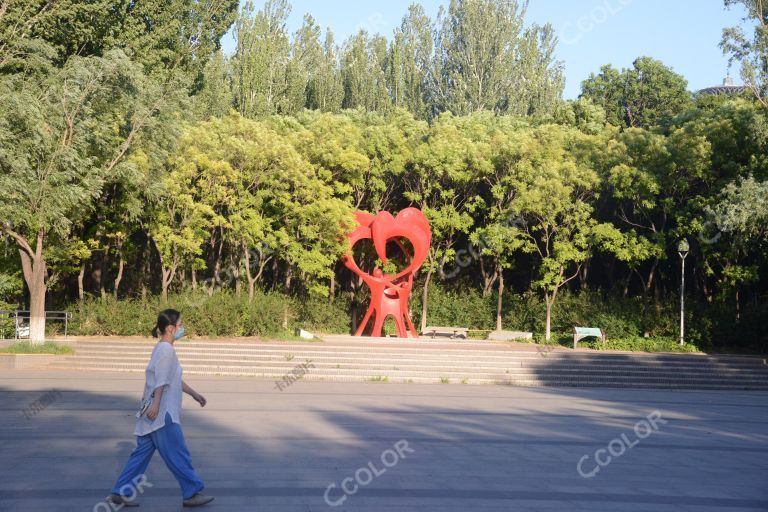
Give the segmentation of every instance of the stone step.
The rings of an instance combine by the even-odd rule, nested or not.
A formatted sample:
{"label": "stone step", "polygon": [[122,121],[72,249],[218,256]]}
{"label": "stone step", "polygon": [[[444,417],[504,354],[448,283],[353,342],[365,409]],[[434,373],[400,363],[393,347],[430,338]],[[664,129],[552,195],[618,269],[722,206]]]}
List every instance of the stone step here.
{"label": "stone step", "polygon": [[[253,362],[285,362],[297,361],[294,364],[310,360],[315,364],[372,364],[390,366],[443,366],[448,365],[502,367],[549,367],[583,369],[590,368],[640,369],[650,371],[661,369],[685,371],[690,370],[731,373],[736,372],[754,372],[768,374],[768,365],[728,365],[702,361],[697,364],[693,361],[651,362],[613,361],[596,358],[592,360],[581,360],[557,359],[546,357],[529,358],[505,357],[483,358],[484,357],[460,358],[445,356],[427,355],[415,358],[411,356],[392,357],[388,354],[379,354],[372,356],[329,353],[278,352],[238,354],[179,351],[180,361]],[[75,358],[82,360],[135,361],[146,363],[149,358],[149,353],[90,351],[78,351]],[[286,359],[286,355],[292,356],[292,359]]]}
{"label": "stone step", "polygon": [[[179,357],[184,366],[193,365],[214,365],[218,366],[245,365],[252,367],[270,366],[283,368],[288,371],[307,361],[311,361],[315,368],[320,369],[350,368],[363,369],[398,369],[412,371],[425,371],[439,369],[449,371],[478,371],[482,370],[527,372],[550,372],[555,371],[591,374],[605,373],[609,374],[622,373],[631,375],[658,374],[665,374],[732,376],[746,375],[768,379],[768,368],[757,368],[741,369],[697,366],[693,365],[679,366],[654,366],[634,365],[622,366],[603,364],[576,365],[568,363],[552,363],[545,361],[499,361],[493,364],[482,361],[449,361],[397,360],[320,357],[307,359],[302,357],[287,360],[283,357],[267,356],[249,356],[238,358],[199,358],[184,354]],[[140,355],[124,355],[117,357],[86,355],[79,354],[56,363],[58,367],[72,362],[100,364],[105,363],[135,364],[145,368],[148,358]]]}
{"label": "stone step", "polygon": [[[593,378],[576,379],[572,377],[550,378],[518,378],[504,375],[488,376],[442,374],[438,375],[412,375],[408,376],[388,375],[353,374],[348,375],[307,373],[300,380],[311,380],[345,382],[358,382],[375,381],[408,383],[503,384],[519,386],[578,387],[652,388],[674,389],[749,390],[768,390],[768,384],[764,381],[752,382],[729,379],[725,380],[704,379],[700,380],[631,379],[621,380],[614,378],[597,379]],[[260,378],[283,382],[284,373],[257,373],[228,369],[185,369],[185,374],[209,376],[235,376]],[[132,372],[141,373],[143,369],[132,369],[116,367],[94,366],[96,367],[73,367],[68,369],[87,371]]]}
{"label": "stone step", "polygon": [[[308,368],[308,373],[335,375],[389,375],[404,376],[413,375],[438,377],[451,374],[482,377],[495,376],[525,376],[540,377],[559,376],[577,379],[585,378],[621,380],[675,380],[688,381],[735,380],[746,382],[765,382],[768,386],[768,379],[761,375],[727,376],[701,372],[684,373],[678,372],[644,372],[576,370],[547,369],[535,370],[520,368],[491,370],[462,368],[428,368],[416,369],[374,368]],[[198,364],[190,363],[184,364],[185,372],[198,371],[214,372],[222,370],[252,373],[289,374],[296,366],[243,365],[235,363],[229,364],[217,364],[203,361]],[[134,363],[99,361],[92,362],[74,361],[69,364],[63,361],[50,366],[54,368],[118,368],[143,373],[146,363]]]}
{"label": "stone step", "polygon": [[[259,356],[274,355],[283,355],[287,353],[300,354],[304,357],[352,357],[356,356],[368,358],[378,356],[390,359],[405,359],[409,358],[441,360],[458,358],[484,360],[527,360],[611,362],[613,364],[630,364],[645,363],[726,365],[730,367],[763,367],[768,368],[763,359],[746,357],[725,359],[720,357],[702,356],[669,355],[665,356],[632,354],[596,353],[541,352],[499,351],[472,351],[468,353],[425,351],[415,352],[339,350],[335,347],[321,347],[310,349],[302,347],[278,347],[270,346],[232,349],[207,345],[199,347],[177,347],[178,355],[223,355],[242,356],[255,355]],[[147,357],[151,351],[151,346],[132,349],[121,346],[112,347],[100,346],[95,347],[76,345],[76,354],[89,355],[124,356],[135,354]]]}
{"label": "stone step", "polygon": [[[535,345],[455,341],[425,341],[380,339],[362,340],[354,338],[321,342],[224,342],[192,341],[177,343],[176,348],[186,375],[218,375],[247,376],[281,381],[308,361],[313,364],[301,378],[309,380],[346,381],[370,381],[491,384],[506,384],[526,386],[674,388],[679,389],[768,389],[768,366],[762,358],[695,354],[653,354],[567,350],[561,347],[553,350]],[[49,368],[88,371],[144,372],[155,341],[82,341],[75,344],[75,355],[61,358],[50,364]]]}

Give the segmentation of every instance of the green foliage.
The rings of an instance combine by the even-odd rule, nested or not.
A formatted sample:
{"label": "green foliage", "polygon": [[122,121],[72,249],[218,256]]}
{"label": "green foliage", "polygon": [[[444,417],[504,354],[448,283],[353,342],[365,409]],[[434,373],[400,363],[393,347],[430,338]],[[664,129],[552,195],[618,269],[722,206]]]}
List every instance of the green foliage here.
{"label": "green foliage", "polygon": [[[473,288],[463,289],[451,289],[435,284],[430,289],[428,308],[428,324],[435,325],[460,326],[469,327],[473,329],[493,329],[495,316],[495,300],[491,297],[483,297],[478,290]],[[421,296],[414,296],[412,302],[413,320],[416,325],[421,321]]]}
{"label": "green foliage", "polygon": [[695,344],[689,343],[680,345],[678,340],[673,337],[659,338],[647,338],[636,336],[616,339],[609,339],[604,346],[599,342],[579,343],[592,348],[602,350],[610,350],[640,352],[679,352],[688,353],[699,352],[700,350]]}
{"label": "green foliage", "polygon": [[75,353],[71,346],[64,345],[59,345],[50,341],[40,344],[27,341],[18,341],[6,347],[0,347],[0,353],[19,354],[44,354],[65,355]]}
{"label": "green foliage", "polygon": [[[562,63],[555,60],[556,37],[550,25],[527,24],[525,19],[526,5],[515,0],[453,0],[437,20],[429,19],[421,5],[413,4],[390,40],[362,29],[336,47],[330,28],[321,42],[321,28],[309,13],[296,34],[289,34],[286,25],[291,9],[286,0],[268,0],[259,11],[250,0],[244,4],[235,24],[236,52],[230,62],[233,104],[243,116],[253,118],[277,114],[295,115],[305,108],[337,113],[341,108],[383,112],[402,107],[419,119],[431,119],[445,111],[460,115],[485,110],[518,115],[547,114],[554,112],[560,102],[563,88]],[[217,67],[212,70],[217,77],[223,76]]]}
{"label": "green foliage", "polygon": [[607,121],[615,126],[630,127],[650,127],[681,112],[691,105],[690,94],[687,90],[687,81],[662,63],[649,57],[640,57],[634,61],[632,69],[625,69],[620,72],[610,65],[603,66],[599,74],[591,74],[589,78],[582,82],[582,98],[587,98],[603,108],[607,116]]}
{"label": "green foliage", "polygon": [[[396,212],[408,206],[420,207],[430,222],[433,242],[411,297],[415,321],[489,328],[522,328],[562,337],[573,325],[593,323],[608,330],[610,339],[642,346],[635,338],[648,331],[652,340],[676,336],[677,241],[689,239],[687,338],[703,348],[739,343],[755,348],[766,336],[753,327],[764,308],[768,163],[768,116],[764,107],[765,33],[759,26],[752,40],[735,28],[724,33],[723,49],[744,64],[745,78],[758,99],[698,97],[692,104],[684,79],[658,61],[643,57],[622,72],[607,66],[584,82],[581,99],[561,102],[562,79],[552,28],[526,22],[526,3],[509,0],[452,0],[434,21],[413,4],[390,40],[361,30],[339,46],[309,14],[295,35],[285,29],[291,8],[286,0],[268,0],[261,9],[246,1],[236,21],[237,52],[229,58],[219,51],[219,40],[236,18],[237,2],[151,1],[115,7],[102,3],[29,1],[4,3],[0,13],[0,307],[28,300],[34,318],[95,292],[102,298],[82,302],[81,332],[141,333],[163,305],[153,292],[185,305],[196,319],[192,329],[207,335],[283,335],[297,324],[313,330],[349,331],[348,308],[364,304],[366,292],[339,264],[354,210]],[[762,6],[750,0],[726,0],[748,6],[750,19],[764,21]],[[109,297],[147,297],[115,302]]]}
{"label": "green foliage", "polygon": [[515,0],[451,0],[447,10],[437,22],[439,29],[436,39],[438,47],[432,74],[432,93],[436,99],[436,110],[464,114],[485,110],[520,115],[539,114],[551,112],[561,95],[564,83],[562,77],[562,64],[554,59],[556,40],[553,28],[549,25],[525,24],[526,3],[519,3]]}
{"label": "green foliage", "polygon": [[724,29],[720,45],[730,62],[737,61],[741,63],[741,77],[754,95],[764,106],[768,106],[768,32],[768,9],[762,0],[723,0],[727,8],[735,5],[739,5],[746,9],[747,15],[745,19],[748,27],[754,29],[751,39],[745,32],[743,27],[737,26]]}
{"label": "green foliage", "polygon": [[116,300],[110,297],[87,300],[73,308],[73,321],[70,326],[72,334],[85,335],[105,335],[148,336],[156,321],[158,312],[168,307],[172,307],[182,312],[187,333],[190,337],[257,336],[282,337],[290,332],[282,327],[284,315],[288,310],[290,325],[294,325],[295,314],[289,298],[275,294],[257,292],[253,301],[249,303],[246,298],[227,292],[217,292],[210,295],[206,292],[199,292],[170,296],[166,304],[158,296],[145,300]]}
{"label": "green foliage", "polygon": [[345,334],[350,332],[350,320],[351,302],[348,295],[343,295],[335,298],[333,302],[323,297],[311,296],[303,300],[294,300],[293,304],[297,312],[296,319],[297,325],[311,332],[332,333]]}

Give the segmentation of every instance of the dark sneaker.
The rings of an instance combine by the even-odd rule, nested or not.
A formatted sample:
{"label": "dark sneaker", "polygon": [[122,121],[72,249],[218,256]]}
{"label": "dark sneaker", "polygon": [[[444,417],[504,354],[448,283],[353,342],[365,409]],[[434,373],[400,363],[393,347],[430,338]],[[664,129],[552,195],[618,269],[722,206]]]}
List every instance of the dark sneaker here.
{"label": "dark sneaker", "polygon": [[203,493],[198,493],[190,498],[183,501],[183,507],[193,507],[202,506],[207,504],[214,500],[214,497],[204,495]]}
{"label": "dark sneaker", "polygon": [[138,507],[139,503],[133,500],[131,500],[119,494],[114,494],[114,493],[106,498],[106,502],[110,504],[119,505],[126,507]]}

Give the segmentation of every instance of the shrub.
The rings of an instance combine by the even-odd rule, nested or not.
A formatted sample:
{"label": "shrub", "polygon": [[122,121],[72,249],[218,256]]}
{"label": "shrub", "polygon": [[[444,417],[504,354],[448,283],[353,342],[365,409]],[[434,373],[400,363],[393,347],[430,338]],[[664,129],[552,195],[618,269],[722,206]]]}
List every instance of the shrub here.
{"label": "shrub", "polygon": [[40,344],[35,344],[28,341],[21,341],[12,344],[5,348],[0,348],[0,353],[21,354],[56,354],[56,355],[71,354],[75,352],[71,347],[64,345],[58,345],[50,341]]}
{"label": "shrub", "polygon": [[77,306],[73,313],[72,333],[79,335],[101,335],[148,336],[156,321],[158,312],[169,307],[182,312],[188,336],[284,336],[287,332],[282,326],[284,317],[287,311],[289,320],[295,316],[289,299],[281,295],[272,293],[257,293],[251,304],[244,295],[239,297],[229,291],[219,291],[210,295],[204,292],[172,295],[166,304],[159,297],[152,297],[145,300],[116,300],[110,297],[99,299],[90,299]]}
{"label": "shrub", "polygon": [[608,339],[604,347],[600,340],[586,342],[580,341],[579,344],[600,350],[614,350],[638,352],[698,352],[699,350],[696,345],[689,343],[682,345],[679,344],[678,340],[672,337],[665,337],[647,338],[639,336],[630,336],[621,338]]}
{"label": "shrub", "polygon": [[351,326],[351,320],[350,313],[352,304],[348,294],[342,294],[331,303],[328,298],[318,297],[311,297],[303,301],[297,301],[295,306],[298,312],[298,325],[305,329],[314,332],[331,333],[340,333],[349,334]]}
{"label": "shrub", "polygon": [[[228,337],[234,336],[291,337],[296,326],[318,333],[350,333],[351,324],[352,296],[343,292],[331,302],[326,297],[292,298],[279,293],[257,291],[253,303],[229,291],[216,291],[213,295],[201,291],[170,296],[168,304],[155,297],[140,300],[90,299],[73,307],[72,335],[148,335],[159,311],[168,307],[179,309],[184,315],[189,336]],[[738,322],[733,308],[721,305],[691,303],[686,309],[686,345],[682,349],[676,342],[679,326],[678,298],[671,295],[657,305],[653,299],[629,298],[592,291],[578,293],[562,292],[553,310],[551,342],[571,347],[573,325],[600,327],[606,331],[609,348],[618,350],[663,351],[717,350],[722,351],[765,351],[766,335],[761,329],[768,307],[760,305],[744,307]],[[496,293],[483,297],[478,289],[450,287],[436,281],[430,286],[428,324],[459,326],[483,330],[495,329]],[[543,341],[545,307],[542,295],[533,291],[519,294],[505,293],[503,307],[503,324],[505,329],[531,331],[538,342]],[[420,323],[421,303],[421,284],[417,283],[411,299],[412,320],[417,327]],[[360,319],[367,308],[367,292],[357,294],[355,301]],[[385,333],[394,333],[394,324],[390,320],[385,325]],[[602,347],[585,340],[586,346]],[[484,337],[486,333],[476,333],[477,337]]]}

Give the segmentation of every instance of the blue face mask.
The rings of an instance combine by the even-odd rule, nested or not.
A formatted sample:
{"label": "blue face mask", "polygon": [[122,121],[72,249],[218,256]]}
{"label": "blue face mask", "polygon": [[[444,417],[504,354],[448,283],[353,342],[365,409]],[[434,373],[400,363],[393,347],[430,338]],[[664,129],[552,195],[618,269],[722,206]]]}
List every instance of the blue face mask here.
{"label": "blue face mask", "polygon": [[174,340],[178,340],[184,336],[185,332],[185,328],[182,326],[180,327],[179,327],[174,335]]}

